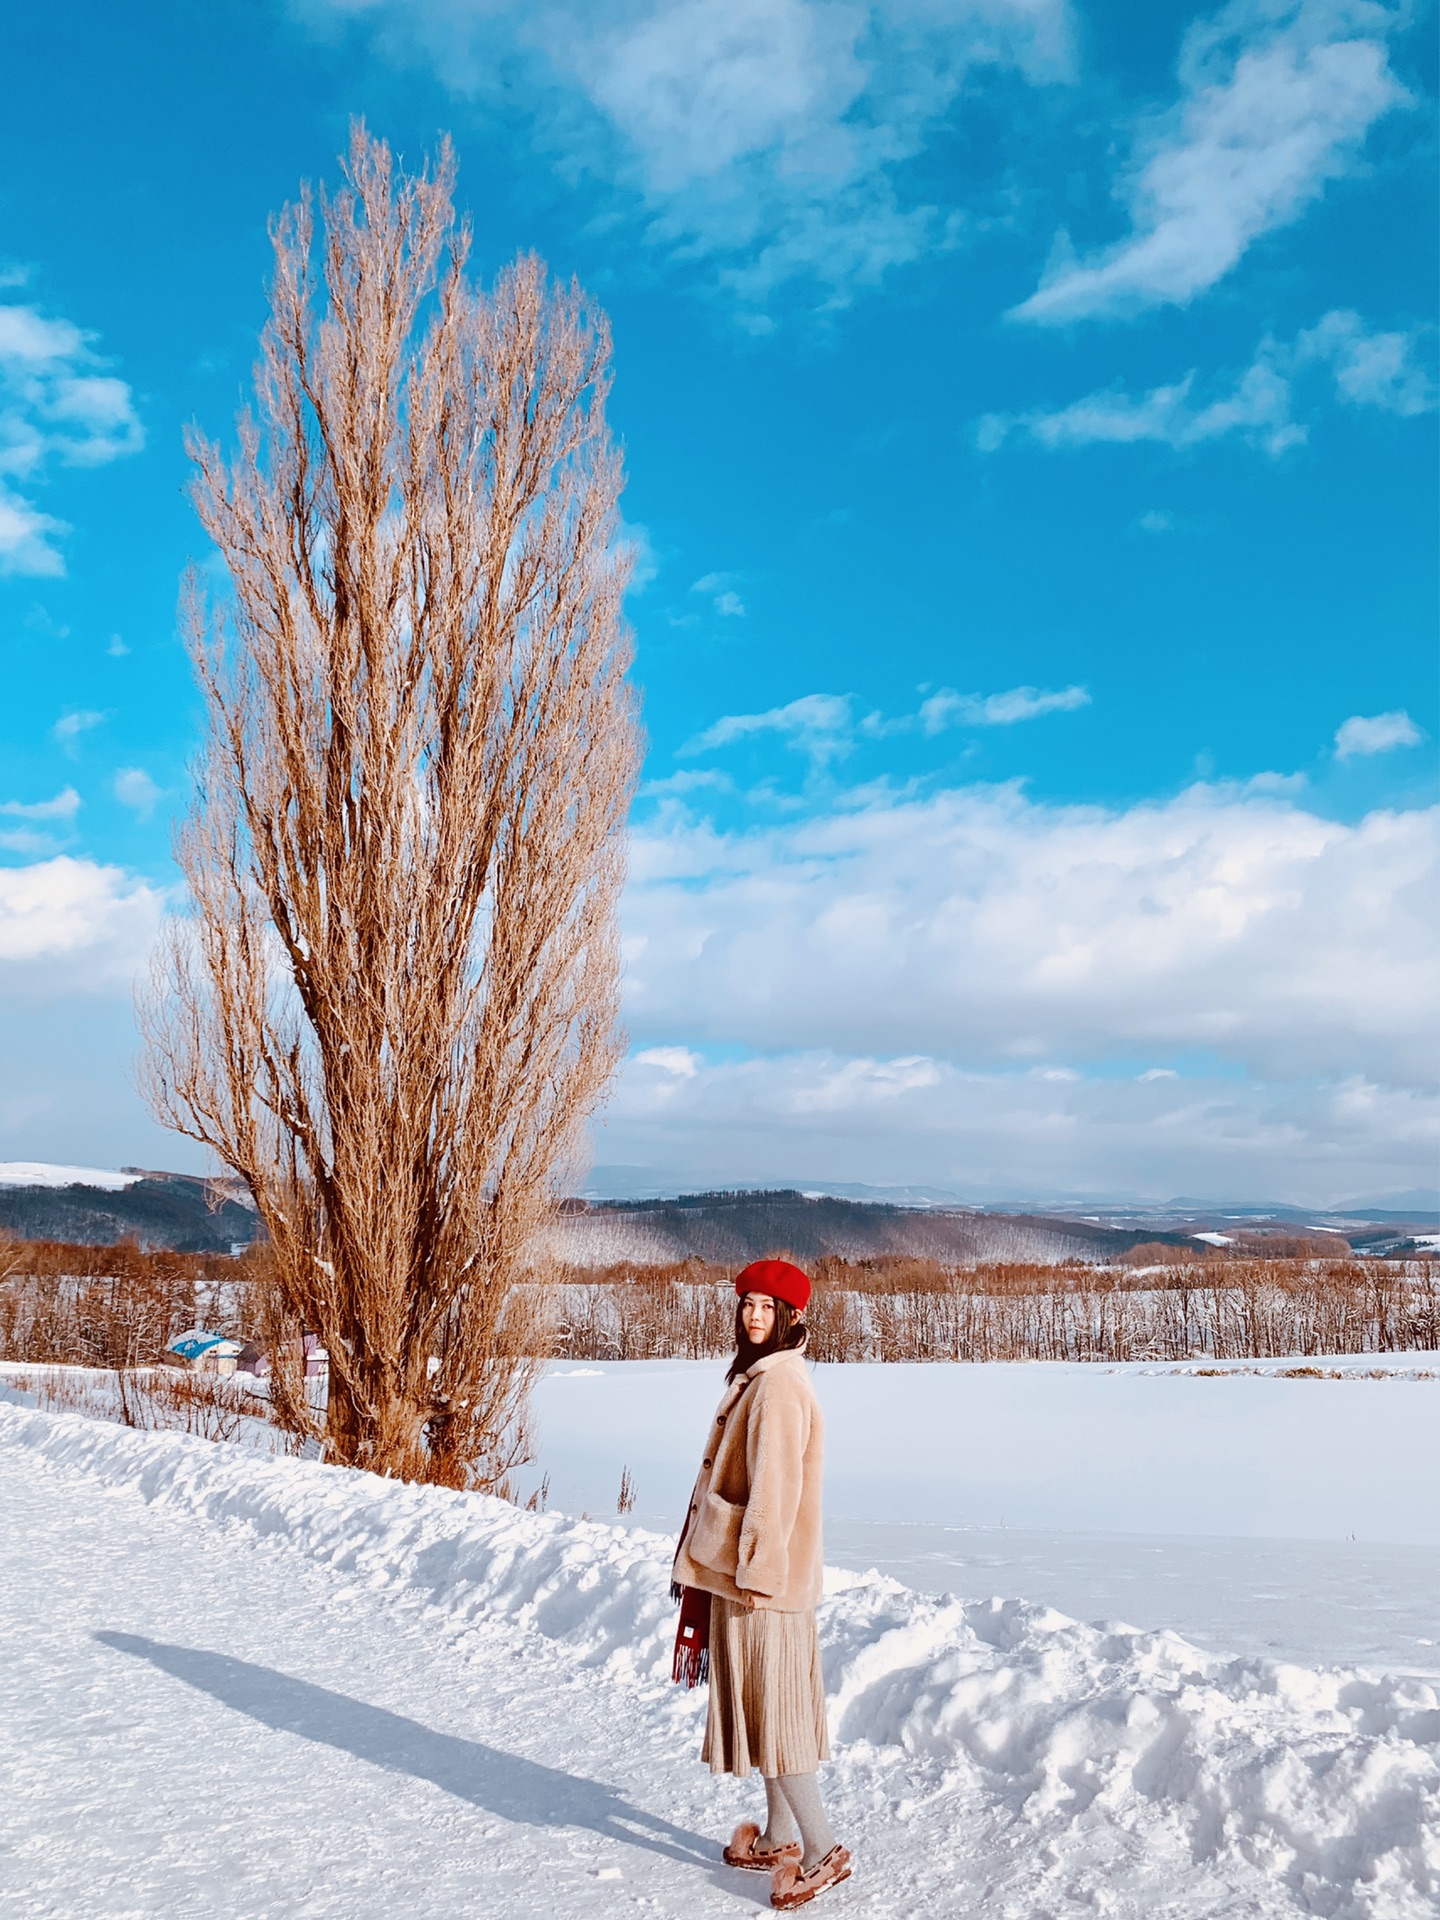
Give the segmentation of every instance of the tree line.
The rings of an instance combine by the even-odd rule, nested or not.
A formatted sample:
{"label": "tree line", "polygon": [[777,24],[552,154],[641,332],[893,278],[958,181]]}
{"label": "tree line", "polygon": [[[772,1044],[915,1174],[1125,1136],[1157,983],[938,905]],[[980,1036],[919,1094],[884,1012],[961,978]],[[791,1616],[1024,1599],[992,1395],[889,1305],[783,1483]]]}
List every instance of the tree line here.
{"label": "tree line", "polygon": [[[1440,1272],[1435,1263],[1242,1258],[1141,1268],[995,1263],[962,1268],[914,1258],[854,1262],[829,1257],[815,1263],[808,1352],[816,1360],[842,1362],[1009,1361],[1029,1360],[1112,1361],[1257,1358],[1440,1349]],[[730,1270],[692,1262],[669,1268],[570,1269],[558,1277],[552,1312],[552,1349],[574,1359],[710,1358],[733,1350],[734,1294]]]}
{"label": "tree line", "polygon": [[[1440,1267],[1434,1262],[1232,1258],[1140,1267],[990,1263],[965,1268],[903,1258],[852,1261],[828,1257],[812,1264],[815,1288],[808,1314],[811,1357],[835,1362],[1235,1359],[1440,1349]],[[35,1243],[0,1250],[0,1360],[122,1369],[155,1365],[175,1334],[196,1323],[263,1345],[276,1332],[268,1310],[273,1291],[264,1248],[236,1259]],[[673,1266],[529,1269],[512,1290],[497,1333],[497,1351],[527,1387],[547,1357],[622,1360],[720,1357],[733,1349],[735,1300],[732,1267],[694,1261]],[[321,1432],[311,1403],[312,1438]]]}

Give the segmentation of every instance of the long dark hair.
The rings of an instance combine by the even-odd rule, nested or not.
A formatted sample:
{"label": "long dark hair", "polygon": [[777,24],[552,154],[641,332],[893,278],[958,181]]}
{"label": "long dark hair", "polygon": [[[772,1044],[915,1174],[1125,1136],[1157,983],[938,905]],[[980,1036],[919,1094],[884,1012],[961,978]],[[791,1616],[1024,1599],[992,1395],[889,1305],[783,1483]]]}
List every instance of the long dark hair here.
{"label": "long dark hair", "polygon": [[736,1354],[727,1375],[727,1382],[735,1381],[760,1359],[775,1352],[803,1349],[808,1335],[808,1328],[789,1303],[775,1298],[775,1324],[768,1339],[758,1344],[750,1340],[743,1321],[743,1300],[737,1303],[735,1318]]}

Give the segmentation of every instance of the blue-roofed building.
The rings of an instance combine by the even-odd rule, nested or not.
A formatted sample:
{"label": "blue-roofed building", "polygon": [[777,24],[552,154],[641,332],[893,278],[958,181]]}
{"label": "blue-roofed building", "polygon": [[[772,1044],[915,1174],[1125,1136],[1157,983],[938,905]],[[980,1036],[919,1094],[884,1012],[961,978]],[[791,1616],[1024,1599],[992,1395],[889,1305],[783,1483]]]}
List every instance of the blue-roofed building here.
{"label": "blue-roofed building", "polygon": [[234,1373],[245,1342],[199,1329],[193,1329],[177,1337],[168,1345],[167,1352],[194,1370],[227,1375]]}

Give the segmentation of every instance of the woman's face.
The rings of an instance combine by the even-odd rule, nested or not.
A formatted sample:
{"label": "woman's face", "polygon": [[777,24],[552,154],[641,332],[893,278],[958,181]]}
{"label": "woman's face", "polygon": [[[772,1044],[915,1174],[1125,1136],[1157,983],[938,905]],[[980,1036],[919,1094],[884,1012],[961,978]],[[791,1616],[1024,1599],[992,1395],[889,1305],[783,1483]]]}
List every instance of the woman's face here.
{"label": "woman's face", "polygon": [[775,1302],[772,1297],[748,1292],[742,1299],[741,1313],[747,1336],[754,1345],[763,1344],[772,1335],[775,1324]]}

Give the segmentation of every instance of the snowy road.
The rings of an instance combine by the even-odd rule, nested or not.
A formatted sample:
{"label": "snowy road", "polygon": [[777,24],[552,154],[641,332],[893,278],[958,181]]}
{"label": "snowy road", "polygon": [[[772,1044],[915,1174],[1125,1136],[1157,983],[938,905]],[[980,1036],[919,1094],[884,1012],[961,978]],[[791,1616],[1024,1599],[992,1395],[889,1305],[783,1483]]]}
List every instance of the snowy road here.
{"label": "snowy road", "polygon": [[457,1635],[404,1615],[382,1592],[307,1563],[281,1540],[242,1540],[0,1449],[0,1495],[10,1546],[0,1578],[0,1707],[7,1757],[5,1893],[24,1916],[362,1916],[748,1911],[706,1841],[717,1819],[683,1714],[643,1714],[538,1636],[481,1620]]}
{"label": "snowy road", "polygon": [[[764,1884],[723,1869],[715,1845],[754,1796],[712,1783],[695,1759],[700,1705],[656,1677],[670,1620],[662,1565],[643,1536],[188,1440],[0,1406],[0,1496],[8,1545],[0,1575],[0,1729],[6,1761],[0,1881],[6,1911],[29,1920],[428,1915],[719,1915],[763,1911]],[[1440,1891],[1440,1705],[1428,1684],[1210,1661],[1171,1636],[1096,1632],[1035,1608],[929,1603],[874,1577],[836,1592],[822,1622],[838,1758],[827,1776],[837,1829],[858,1848],[857,1880],[825,1904],[833,1915],[1202,1920],[1323,1913],[1333,1920],[1421,1920]]]}

